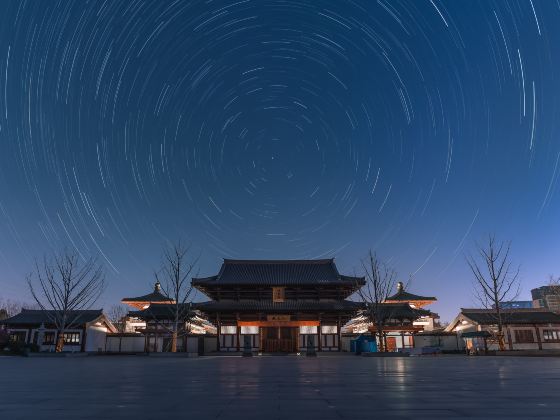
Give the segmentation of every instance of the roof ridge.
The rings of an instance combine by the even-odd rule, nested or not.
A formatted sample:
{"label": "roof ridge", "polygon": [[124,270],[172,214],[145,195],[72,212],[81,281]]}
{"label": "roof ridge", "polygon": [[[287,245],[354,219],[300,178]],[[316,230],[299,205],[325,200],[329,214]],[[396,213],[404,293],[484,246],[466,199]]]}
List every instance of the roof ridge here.
{"label": "roof ridge", "polygon": [[223,258],[224,264],[329,264],[334,263],[334,258],[324,259],[229,259]]}

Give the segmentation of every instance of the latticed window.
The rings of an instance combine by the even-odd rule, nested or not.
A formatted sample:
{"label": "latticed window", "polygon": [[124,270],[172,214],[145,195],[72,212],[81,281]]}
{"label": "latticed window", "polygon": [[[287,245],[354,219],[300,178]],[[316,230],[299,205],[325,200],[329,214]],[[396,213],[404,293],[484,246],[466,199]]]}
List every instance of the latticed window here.
{"label": "latticed window", "polygon": [[516,330],[514,331],[515,335],[515,341],[518,343],[533,343],[534,341],[534,335],[532,330]]}
{"label": "latticed window", "polygon": [[43,336],[43,340],[42,344],[45,345],[53,345],[55,342],[55,332],[45,332]]}
{"label": "latticed window", "polygon": [[80,342],[80,333],[76,332],[72,332],[68,333],[64,333],[63,336],[64,340],[64,344],[75,345],[79,344]]}
{"label": "latticed window", "polygon": [[9,335],[9,340],[12,342],[24,343],[26,339],[26,332],[24,331],[14,331],[16,332],[11,332]]}
{"label": "latticed window", "polygon": [[559,341],[560,341],[560,330],[543,330],[543,337],[544,341],[554,342]]}

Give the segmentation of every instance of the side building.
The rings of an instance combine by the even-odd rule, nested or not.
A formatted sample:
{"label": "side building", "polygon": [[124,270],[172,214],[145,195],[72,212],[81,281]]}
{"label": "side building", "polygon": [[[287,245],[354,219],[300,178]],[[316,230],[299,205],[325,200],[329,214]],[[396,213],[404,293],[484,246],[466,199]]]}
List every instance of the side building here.
{"label": "side building", "polygon": [[[532,309],[502,309],[501,315],[504,331],[504,340],[507,350],[560,350],[560,315],[543,308],[534,308]],[[496,338],[498,319],[496,310],[491,309],[475,309],[463,308],[454,320],[447,326],[446,331],[456,333],[465,340],[467,349],[471,352],[475,352],[483,350],[498,350],[498,344]]]}
{"label": "side building", "polygon": [[[68,312],[68,327],[63,331],[64,341],[63,352],[96,352],[105,350],[105,342],[107,333],[116,332],[115,328],[101,310],[77,310]],[[39,351],[54,352],[58,336],[58,332],[52,320],[55,316],[54,311],[22,309],[20,313],[10,318],[4,319],[0,323],[6,326],[11,342],[16,342],[25,345],[34,344],[38,346]]]}
{"label": "side building", "polygon": [[307,260],[239,260],[225,259],[218,274],[207,278],[193,278],[192,285],[212,300],[194,304],[217,328],[218,351],[241,351],[245,336],[249,336],[253,351],[293,353],[303,351],[310,338],[318,351],[340,351],[341,328],[362,307],[362,303],[346,299],[366,283],[364,278],[340,275],[333,259]]}

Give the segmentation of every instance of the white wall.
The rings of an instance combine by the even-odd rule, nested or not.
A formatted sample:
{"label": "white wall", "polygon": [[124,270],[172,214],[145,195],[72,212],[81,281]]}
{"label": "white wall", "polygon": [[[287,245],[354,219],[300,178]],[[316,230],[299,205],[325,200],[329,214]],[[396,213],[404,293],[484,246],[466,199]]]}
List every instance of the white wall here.
{"label": "white wall", "polygon": [[107,328],[105,327],[92,325],[87,327],[86,332],[85,352],[93,352],[104,351],[105,347]]}

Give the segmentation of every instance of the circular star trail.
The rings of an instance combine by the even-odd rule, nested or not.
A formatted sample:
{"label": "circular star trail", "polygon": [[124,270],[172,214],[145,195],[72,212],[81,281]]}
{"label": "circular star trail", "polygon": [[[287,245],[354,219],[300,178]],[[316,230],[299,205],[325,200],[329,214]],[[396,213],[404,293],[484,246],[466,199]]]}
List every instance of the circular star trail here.
{"label": "circular star trail", "polygon": [[558,121],[560,6],[552,1],[469,2],[423,1],[241,1],[2,2],[0,35],[0,266],[6,274],[5,289],[14,296],[22,287],[18,283],[33,257],[65,246],[77,249],[83,255],[99,255],[124,291],[137,275],[149,278],[163,243],[183,238],[201,252],[201,271],[213,272],[220,258],[302,258],[337,257],[342,269],[353,270],[370,248],[378,250],[405,277],[419,278],[418,287],[450,293],[455,286],[439,283],[450,276],[464,276],[462,253],[482,233],[492,231],[518,242],[520,254],[543,242],[554,248],[551,224],[557,230],[559,160]]}

